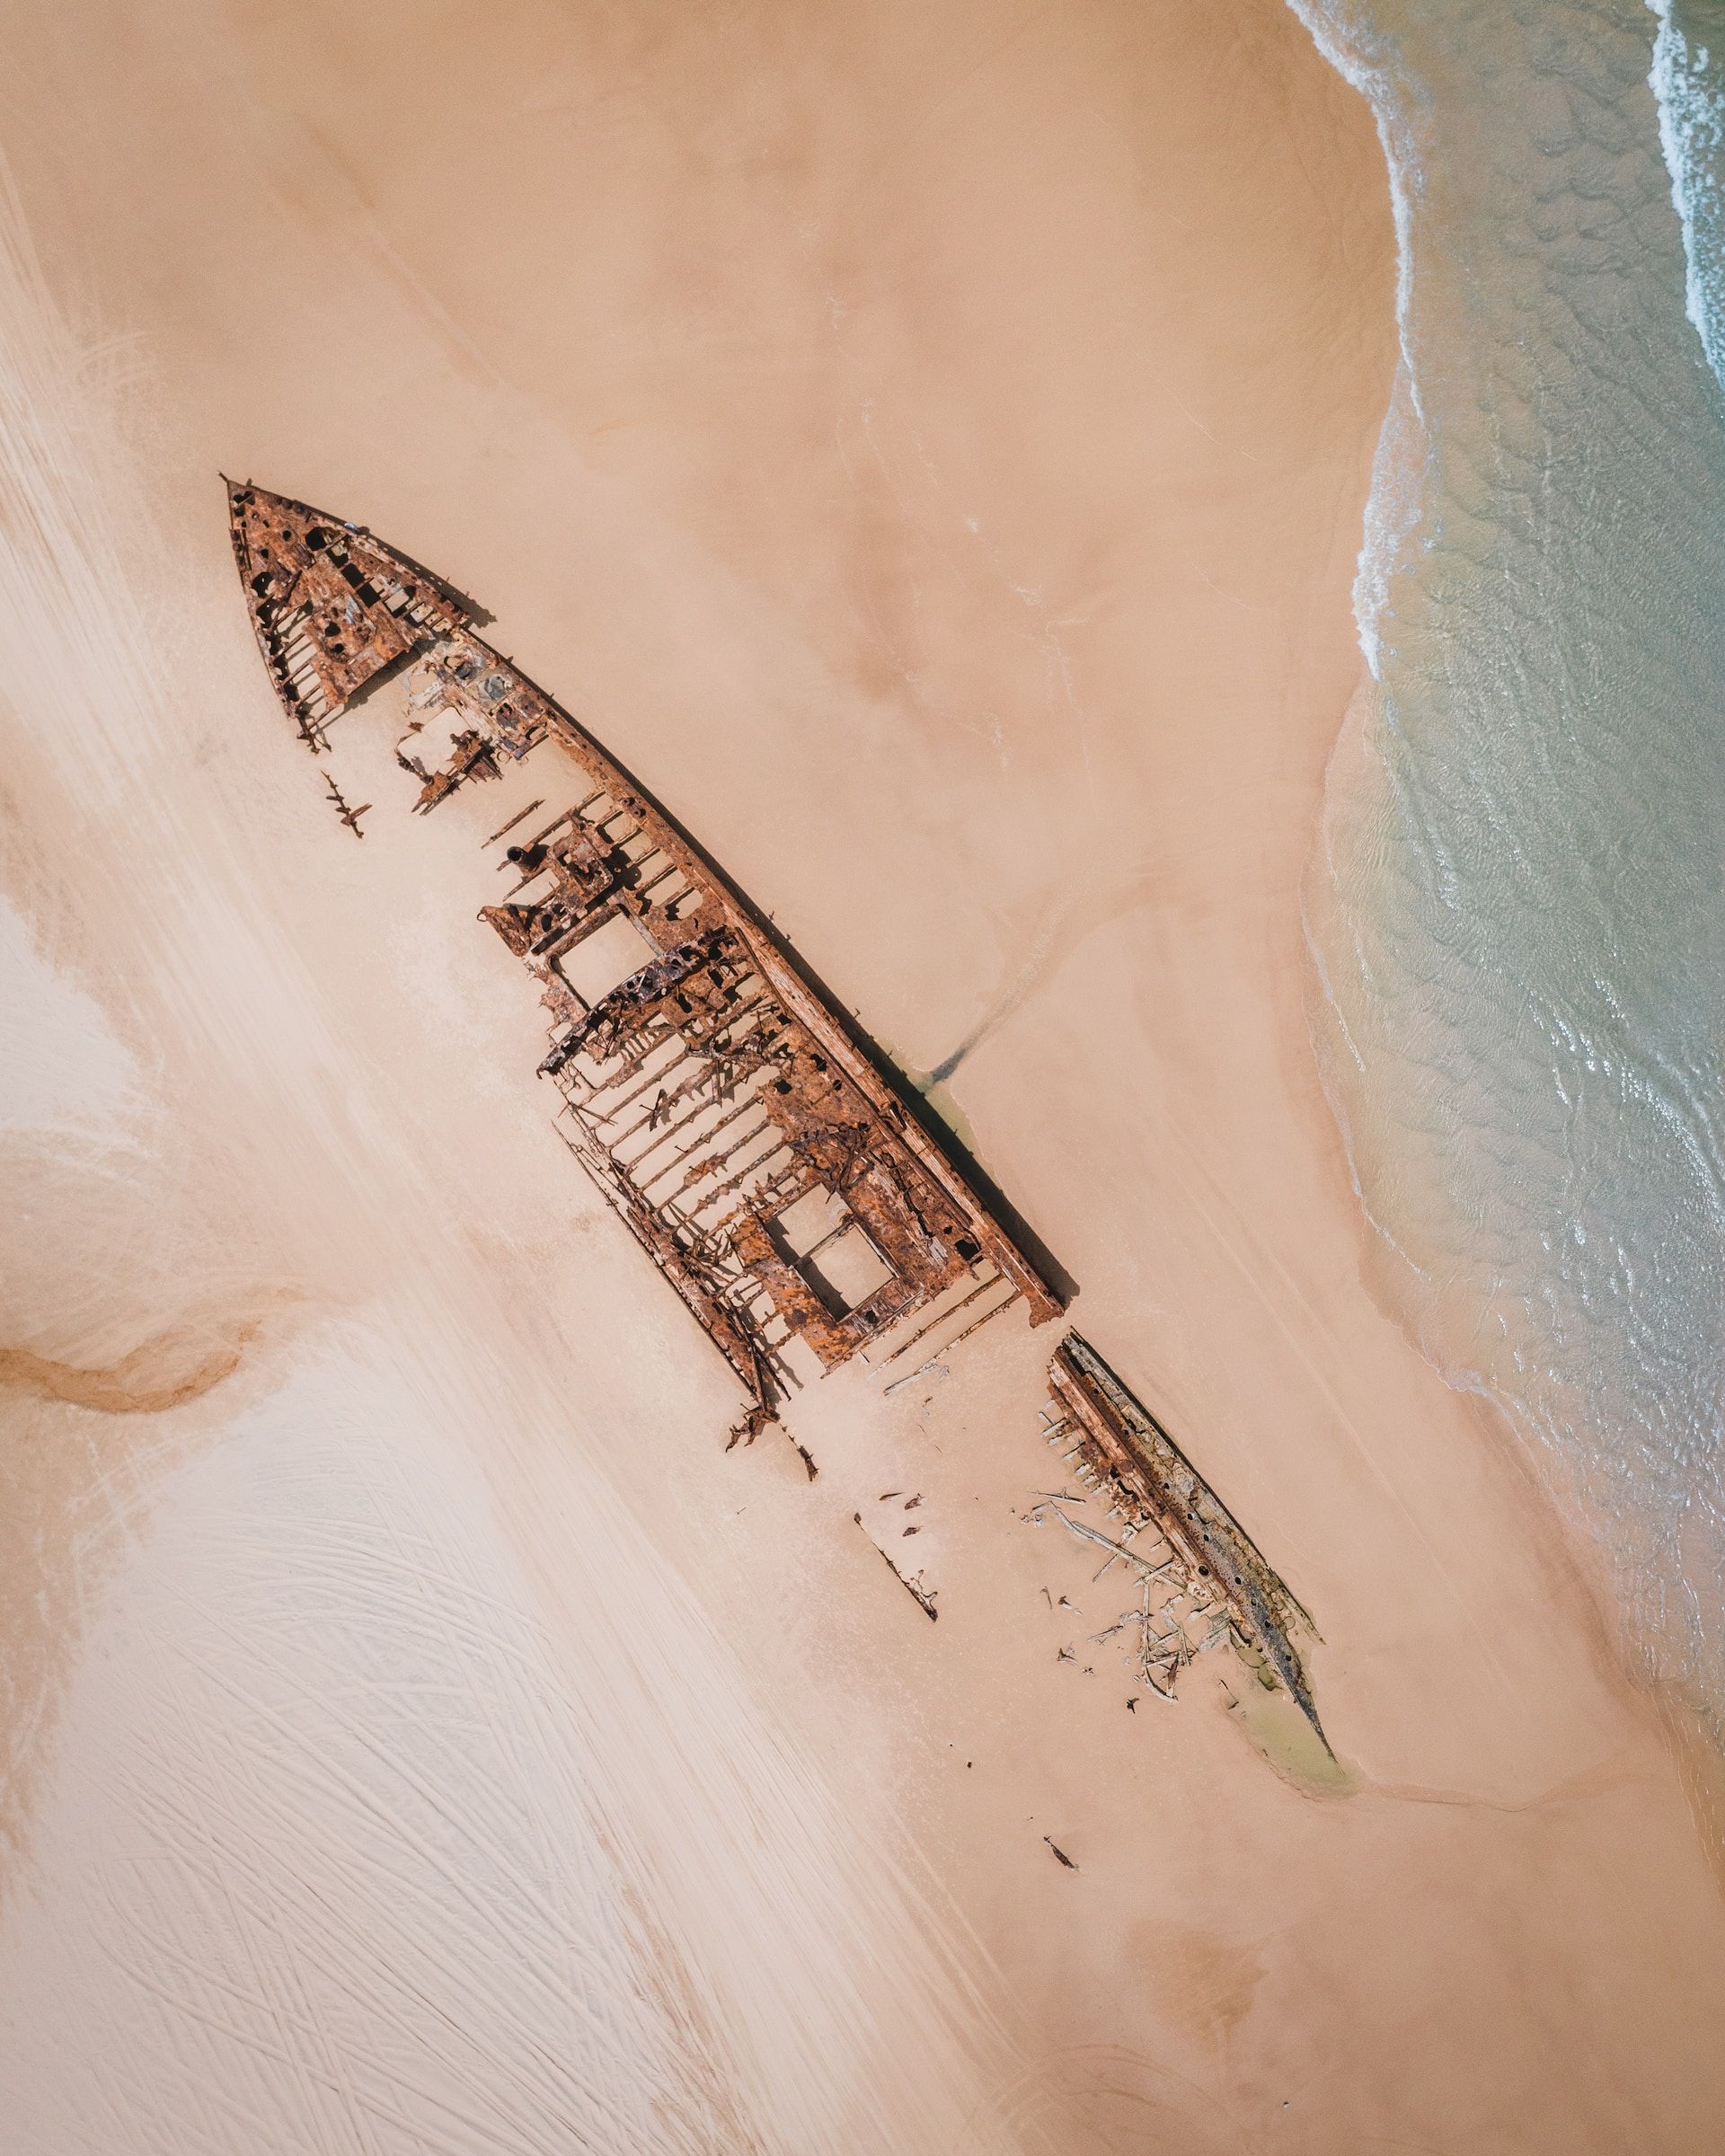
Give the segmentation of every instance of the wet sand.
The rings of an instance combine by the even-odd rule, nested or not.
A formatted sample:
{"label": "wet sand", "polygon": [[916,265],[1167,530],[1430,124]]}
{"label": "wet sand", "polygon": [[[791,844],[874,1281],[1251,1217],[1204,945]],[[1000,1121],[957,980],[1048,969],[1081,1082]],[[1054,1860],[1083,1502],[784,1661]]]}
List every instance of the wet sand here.
{"label": "wet sand", "polygon": [[[1215,22],[1146,9],[600,12],[508,4],[467,22],[395,7],[243,14],[185,0],[142,18],[75,0],[13,25],[12,163],[48,289],[8,295],[12,342],[70,416],[4,505],[18,643],[7,669],[10,891],[54,962],[104,1010],[146,1105],[102,1109],[102,1138],[10,1137],[33,1204],[8,1241],[19,1370],[113,1371],[164,1397],[243,1338],[239,1367],[182,1407],[119,1418],[60,1385],[7,1392],[8,1488],[31,1493],[24,1551],[52,1591],[5,1605],[20,1654],[0,1984],[0,2079],[35,2148],[927,2150],[1690,2151],[1721,2116],[1725,1918],[1658,1714],[1615,1668],[1592,1589],[1500,1427],[1445,1388],[1375,1302],[1362,1224],[1310,1052],[1299,897],[1329,754],[1359,671],[1347,593],[1393,355],[1389,207],[1367,114],[1268,0]],[[498,639],[653,788],[934,1096],[1081,1290],[1074,1318],[1170,1426],[1318,1621],[1312,1674],[1346,1786],[1322,1789],[1265,1760],[1208,1657],[1172,1710],[1135,1695],[1085,1554],[1022,1518],[1050,1465],[1034,1421],[1049,1334],[998,1324],[930,1383],[891,1396],[854,1368],[797,1403],[818,1483],[779,1438],[723,1453],[737,1401],[716,1355],[564,1155],[531,1075],[542,1032],[524,976],[473,919],[494,792],[411,819],[386,689],[338,730],[334,775],[374,811],[357,846],[269,696],[232,579],[217,467],[364,521],[491,610]],[[933,1627],[879,1561],[908,1549],[940,1598]],[[69,386],[50,302],[93,351]],[[80,640],[54,603],[68,592],[107,626]]]}

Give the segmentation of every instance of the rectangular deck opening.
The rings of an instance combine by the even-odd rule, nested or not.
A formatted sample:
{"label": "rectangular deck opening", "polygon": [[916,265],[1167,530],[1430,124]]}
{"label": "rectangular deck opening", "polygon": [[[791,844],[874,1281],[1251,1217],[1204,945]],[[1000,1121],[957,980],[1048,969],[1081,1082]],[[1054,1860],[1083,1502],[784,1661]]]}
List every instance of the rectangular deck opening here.
{"label": "rectangular deck opening", "polygon": [[818,1185],[795,1200],[771,1222],[768,1233],[776,1247],[798,1269],[834,1317],[845,1317],[895,1277],[894,1272],[841,1197]]}
{"label": "rectangular deck opening", "polygon": [[615,913],[556,957],[554,964],[560,976],[589,1009],[616,987],[661,954],[630,915]]}
{"label": "rectangular deck opening", "polygon": [[836,1315],[847,1315],[895,1277],[893,1270],[860,1225],[854,1222],[802,1259],[800,1269]]}

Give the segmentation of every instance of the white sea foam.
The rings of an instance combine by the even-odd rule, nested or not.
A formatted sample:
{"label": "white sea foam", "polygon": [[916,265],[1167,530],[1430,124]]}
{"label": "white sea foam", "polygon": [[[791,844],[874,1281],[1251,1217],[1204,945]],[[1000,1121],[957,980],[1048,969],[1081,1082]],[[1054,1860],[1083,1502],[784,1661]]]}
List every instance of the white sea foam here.
{"label": "white sea foam", "polygon": [[1658,106],[1661,148],[1670,177],[1673,201],[1681,224],[1687,267],[1686,307],[1715,377],[1725,386],[1725,198],[1721,194],[1720,169],[1725,155],[1725,84],[1710,47],[1692,40],[1678,23],[1674,0],[1645,0],[1659,23],[1649,81]]}
{"label": "white sea foam", "polygon": [[1354,592],[1355,613],[1362,653],[1375,679],[1379,676],[1382,657],[1381,619],[1397,565],[1419,521],[1429,441],[1412,348],[1412,236],[1422,174],[1418,146],[1418,100],[1401,94],[1397,75],[1364,10],[1343,0],[1287,0],[1326,60],[1367,100],[1385,158],[1396,244],[1395,316],[1401,353],[1392,398],[1377,446]]}

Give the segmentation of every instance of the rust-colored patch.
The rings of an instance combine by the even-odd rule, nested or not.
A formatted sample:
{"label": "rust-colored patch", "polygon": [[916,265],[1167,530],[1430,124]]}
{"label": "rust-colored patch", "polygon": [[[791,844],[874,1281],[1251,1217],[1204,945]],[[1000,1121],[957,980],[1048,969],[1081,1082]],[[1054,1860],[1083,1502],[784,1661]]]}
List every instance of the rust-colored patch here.
{"label": "rust-colored patch", "polygon": [[149,1342],[107,1368],[87,1368],[51,1359],[21,1348],[0,1348],[0,1387],[16,1387],[41,1399],[111,1415],[156,1414],[176,1408],[214,1389],[238,1368],[252,1328],[240,1334],[233,1346],[211,1353],[181,1376],[164,1383],[157,1374],[165,1356],[163,1343]]}

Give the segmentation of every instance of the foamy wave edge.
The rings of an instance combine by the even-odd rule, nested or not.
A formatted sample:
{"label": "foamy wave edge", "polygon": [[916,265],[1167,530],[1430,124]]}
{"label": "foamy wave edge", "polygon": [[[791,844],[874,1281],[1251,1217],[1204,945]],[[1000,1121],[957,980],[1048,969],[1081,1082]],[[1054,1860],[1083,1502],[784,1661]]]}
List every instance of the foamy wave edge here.
{"label": "foamy wave edge", "polygon": [[[1725,147],[1725,97],[1707,88],[1705,78],[1711,57],[1708,47],[1693,44],[1673,18],[1672,0],[1644,0],[1658,23],[1649,81],[1658,111],[1661,149],[1681,229],[1686,267],[1685,307],[1714,377],[1725,387],[1725,295],[1719,289],[1725,276],[1725,248],[1721,248],[1721,205],[1719,182],[1709,164]],[[1298,13],[1303,0],[1288,0]]]}

